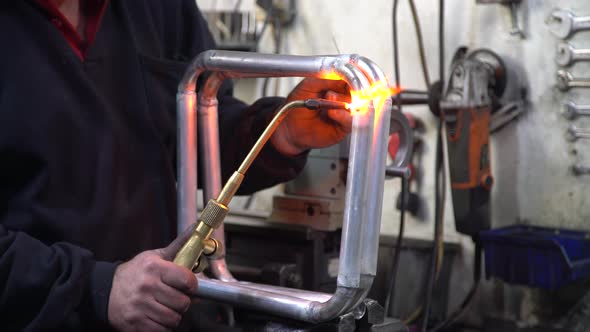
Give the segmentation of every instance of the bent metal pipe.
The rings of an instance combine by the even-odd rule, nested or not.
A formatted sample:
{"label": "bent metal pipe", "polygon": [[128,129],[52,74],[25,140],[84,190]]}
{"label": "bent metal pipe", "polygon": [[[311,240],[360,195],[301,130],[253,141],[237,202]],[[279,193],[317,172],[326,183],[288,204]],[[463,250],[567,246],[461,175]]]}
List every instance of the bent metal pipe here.
{"label": "bent metal pipe", "polygon": [[[389,103],[377,116],[373,107],[369,107],[369,111],[354,115],[351,137],[348,178],[353,179],[347,186],[337,291],[326,301],[312,301],[309,294],[300,297],[296,291],[263,288],[257,289],[256,284],[242,285],[231,276],[223,259],[212,260],[212,271],[219,280],[202,280],[194,295],[239,306],[243,306],[303,321],[314,322],[329,320],[353,309],[362,302],[371,285],[375,273],[377,256],[376,251],[379,232],[380,214],[368,212],[369,201],[374,209],[381,210],[384,172],[375,172],[385,166],[386,139],[381,138],[388,132],[389,121],[381,121],[391,111]],[[214,197],[221,188],[221,179],[219,175],[219,150],[218,133],[213,117],[217,118],[217,101],[215,96],[220,82],[226,78],[257,77],[314,77],[325,78],[326,73],[335,73],[355,91],[367,90],[376,80],[386,79],[378,67],[366,59],[354,55],[334,56],[295,56],[211,50],[204,52],[194,59],[180,84],[177,97],[178,115],[178,223],[179,230],[196,220],[196,178],[197,112],[202,124],[199,131],[202,144],[208,151],[207,156],[216,156],[205,161],[206,195]],[[400,123],[400,134],[407,140],[401,144],[406,148],[397,162],[399,167],[406,167],[411,153],[411,131],[407,124]],[[199,103],[195,92],[197,79],[203,72],[213,72],[201,89]],[[223,234],[221,229],[216,236],[222,242]]]}

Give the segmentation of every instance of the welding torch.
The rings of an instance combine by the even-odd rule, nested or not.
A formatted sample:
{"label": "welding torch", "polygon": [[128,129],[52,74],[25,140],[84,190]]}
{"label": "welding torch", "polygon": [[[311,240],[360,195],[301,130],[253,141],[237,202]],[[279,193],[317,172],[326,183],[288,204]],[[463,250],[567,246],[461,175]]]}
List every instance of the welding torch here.
{"label": "welding torch", "polygon": [[179,251],[175,257],[173,262],[196,272],[201,272],[206,268],[206,264],[202,257],[202,253],[206,256],[213,256],[221,252],[219,242],[210,237],[213,231],[221,225],[229,211],[228,206],[231,200],[238,190],[244,178],[247,171],[264,146],[278,127],[289,111],[295,108],[303,108],[320,111],[332,109],[347,109],[347,104],[343,102],[320,99],[308,99],[306,100],[299,100],[290,102],[281,107],[263,132],[247,155],[238,169],[233,174],[226,183],[217,198],[209,200],[198,219],[197,224],[191,236]]}

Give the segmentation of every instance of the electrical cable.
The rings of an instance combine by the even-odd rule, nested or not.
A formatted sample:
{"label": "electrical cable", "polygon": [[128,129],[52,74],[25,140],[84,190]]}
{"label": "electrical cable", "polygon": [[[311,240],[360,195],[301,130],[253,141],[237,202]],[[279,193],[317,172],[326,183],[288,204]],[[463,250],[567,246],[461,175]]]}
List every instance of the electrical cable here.
{"label": "electrical cable", "polygon": [[[274,12],[274,5],[271,5],[266,13],[262,28],[258,34],[255,39],[256,47],[258,47],[263,36],[271,22]],[[248,198],[244,206],[245,209],[250,209],[254,199],[255,194],[251,194]],[[266,93],[269,81],[269,78],[265,78],[261,89],[262,91],[261,95],[265,97]],[[276,50],[276,45],[275,48]]]}
{"label": "electrical cable", "polygon": [[450,315],[449,317],[427,332],[436,332],[445,329],[450,328],[459,318],[463,316],[473,302],[478,289],[481,277],[481,260],[482,252],[481,245],[479,239],[474,238],[475,249],[474,256],[474,264],[473,285],[457,310]]}
{"label": "electrical cable", "polygon": [[425,52],[423,38],[420,24],[414,0],[409,0],[410,7],[415,28],[417,42],[419,49],[420,58],[424,79],[426,85],[426,89],[430,87],[430,80],[429,73],[427,65]]}
{"label": "electrical cable", "polygon": [[241,33],[241,29],[237,29],[235,28],[240,26],[241,25],[237,22],[243,20],[243,16],[240,12],[240,8],[243,0],[237,0],[231,13],[230,19],[231,21],[232,35],[239,34]]}
{"label": "electrical cable", "polygon": [[[390,281],[388,287],[387,297],[385,303],[385,311],[387,315],[390,311],[392,298],[395,298],[395,284],[399,262],[399,256],[402,246],[405,222],[404,218],[405,210],[405,201],[408,184],[402,181],[402,195],[399,231],[396,246],[396,250],[392,264],[392,268],[390,274]],[[426,86],[430,88],[430,82],[426,60],[425,56],[423,40],[419,21],[415,5],[413,0],[409,0],[417,36],[419,50],[421,55],[421,64]],[[396,86],[401,86],[400,80],[399,57],[399,53],[397,29],[397,16],[398,0],[394,0],[392,14],[393,46],[394,66]],[[442,256],[437,256],[436,269],[436,276],[437,280],[442,264]],[[418,317],[422,311],[422,307],[418,307],[410,317],[412,320]],[[428,92],[412,90],[403,90],[407,93],[420,94],[427,94]],[[401,113],[401,94],[398,94],[396,99],[398,109]],[[438,232],[439,236],[436,242],[437,246],[442,247],[442,232]]]}
{"label": "electrical cable", "polygon": [[[283,27],[281,19],[279,15],[275,15],[275,23],[273,26],[275,49],[275,54],[279,54],[281,51],[282,45]],[[278,95],[279,93],[279,85],[280,81],[279,78],[275,78],[275,88],[274,95]]]}
{"label": "electrical cable", "polygon": [[[274,53],[279,54],[281,49],[282,43],[282,26],[281,21],[279,16],[275,16],[272,24],[273,28]],[[267,77],[263,79],[262,92],[262,97],[268,97],[268,88],[270,81],[271,77]],[[271,12],[268,13],[271,15]]]}
{"label": "electrical cable", "polygon": [[[436,152],[438,161],[434,161],[438,166],[435,176],[440,179],[440,188],[437,193],[435,191],[435,210],[439,211],[435,217],[435,233],[434,235],[435,239],[434,244],[438,249],[437,255],[431,257],[435,257],[435,263],[434,282],[438,281],[442,267],[444,252],[443,232],[444,214],[444,210],[446,199],[446,176],[444,170],[444,164],[442,158],[442,139],[440,139],[442,132],[438,127],[437,134],[438,132],[437,145],[440,144],[441,150]],[[410,325],[417,319],[418,319],[423,312],[423,306],[420,305],[402,322],[406,325]],[[441,203],[436,203],[437,199]],[[436,209],[437,204],[439,207]]]}
{"label": "electrical cable", "polygon": [[395,288],[396,277],[402,248],[402,244],[403,236],[405,225],[405,208],[403,208],[405,206],[408,187],[408,179],[402,176],[401,181],[401,204],[402,208],[400,214],[400,221],[397,240],[396,241],[394,256],[390,273],[390,281],[388,287],[389,290],[386,297],[384,309],[386,316],[391,308],[393,309],[393,302],[394,298],[393,296]]}
{"label": "electrical cable", "polygon": [[[437,144],[435,162],[435,237],[439,235],[442,231],[443,210],[440,205],[445,206],[441,202],[441,198],[445,198],[439,194],[441,189],[440,182],[440,172],[442,168],[443,151],[442,144],[442,127],[443,121],[439,116],[439,122],[437,130]],[[439,252],[439,247],[435,242],[433,246],[431,259],[425,292],[424,308],[422,318],[419,325],[419,330],[423,332],[427,330],[433,291],[435,280],[435,267]],[[444,68],[445,64],[444,59],[444,0],[439,0],[439,78],[441,85],[441,89],[444,85]]]}
{"label": "electrical cable", "polygon": [[259,33],[256,38],[256,44],[258,45],[260,42],[269,24],[274,12],[274,6],[270,6],[267,12],[264,20],[263,25]]}
{"label": "electrical cable", "polygon": [[[384,304],[385,314],[387,315],[393,307],[392,302],[395,297],[395,285],[397,277],[397,273],[403,241],[403,236],[405,225],[405,191],[407,186],[406,179],[402,176],[402,183],[400,219],[398,234],[395,247],[395,251],[390,272],[389,274],[390,278],[388,286],[386,299]],[[398,53],[397,22],[397,16],[398,0],[394,0],[392,12],[392,34],[393,50],[394,70],[396,85],[397,87],[401,86],[400,81],[400,75]],[[401,112],[401,94],[397,93],[396,100],[398,111]]]}
{"label": "electrical cable", "polygon": [[[426,87],[430,88],[430,81],[426,59],[423,39],[419,20],[415,4],[413,0],[409,0],[409,3],[416,32],[418,46],[420,54],[422,70]],[[398,1],[396,0],[394,2],[392,15],[394,55],[394,67],[397,86],[401,86],[399,78],[398,44],[397,39],[397,11]],[[435,232],[435,245],[439,248],[436,260],[435,279],[438,280],[442,265],[443,249],[443,245],[442,226],[439,231]],[[394,260],[392,266],[391,278],[387,298],[385,303],[386,313],[389,313],[390,300],[395,292],[395,279],[396,277],[398,257],[394,256]],[[418,306],[409,316],[404,322],[407,325],[419,317],[422,312],[422,306]],[[401,248],[401,240],[403,237],[404,224],[400,221],[400,230],[398,233],[398,243],[395,248]],[[404,90],[403,93],[415,94],[420,95],[429,93],[426,91],[408,90]],[[444,214],[444,203],[441,211],[438,217],[435,216],[435,223],[442,223],[442,219]],[[398,97],[398,106],[401,112],[401,103]],[[407,194],[402,191],[402,198]],[[401,206],[406,205],[402,202]],[[438,176],[437,172],[434,176]],[[443,188],[443,196],[445,191]],[[444,202],[444,198],[441,200]]]}
{"label": "electrical cable", "polygon": [[262,97],[266,97],[268,96],[267,92],[269,83],[270,81],[270,77],[267,77],[263,79],[263,82],[261,90],[262,90],[262,94],[261,92]]}
{"label": "electrical cable", "polygon": [[[457,310],[456,310],[443,321],[428,332],[436,332],[445,329],[450,328],[459,318],[463,316],[473,302],[478,289],[481,277],[481,260],[482,252],[481,245],[478,238],[474,237],[475,250],[474,255],[474,262],[473,285]],[[439,69],[440,83],[441,91],[444,86],[444,57],[444,0],[439,0]],[[428,324],[429,303],[424,306],[428,309],[424,313],[421,329],[423,332]],[[446,189],[445,176],[443,171],[442,194],[442,209],[444,209],[444,202],[446,198]],[[442,141],[442,119],[439,123],[438,141]],[[427,294],[431,295],[431,289],[429,289]],[[435,195],[435,199],[438,199],[439,195]],[[442,154],[442,148],[440,152]]]}
{"label": "electrical cable", "polygon": [[[443,217],[441,214],[442,211],[441,206],[441,198],[440,191],[441,187],[440,180],[440,172],[442,164],[441,156],[442,154],[442,139],[440,138],[442,134],[442,121],[439,121],[437,132],[436,162],[435,173],[435,216],[434,235],[436,239],[442,231],[442,223]],[[439,246],[435,241],[433,244],[432,253],[428,272],[428,276],[426,280],[425,295],[425,299],[423,305],[424,310],[423,311],[419,330],[424,332],[427,328],[433,291],[435,280],[435,276],[436,262],[439,256]]]}
{"label": "electrical cable", "polygon": [[[439,58],[439,79],[441,83],[441,91],[444,87],[445,67],[445,58],[444,53],[445,49],[444,38],[444,0],[439,0]],[[440,94],[442,95],[443,90]]]}
{"label": "electrical cable", "polygon": [[411,89],[402,89],[400,92],[400,93],[405,94],[425,95],[429,95],[429,92],[427,91]]}
{"label": "electrical cable", "polygon": [[[409,0],[409,3],[415,28],[421,63],[422,70],[426,87],[429,89],[431,85],[429,72],[425,54],[424,41],[422,35],[421,27],[414,0]],[[442,228],[441,226],[439,234],[435,234],[435,241],[439,248],[439,255],[437,256],[435,280],[438,280],[443,260],[444,252]],[[444,203],[446,199],[446,186],[444,172],[443,168],[442,189],[442,204],[440,208],[442,209],[438,219],[434,221],[442,224],[444,216]],[[428,94],[428,91],[405,90],[405,91],[418,94],[424,93]],[[441,61],[441,68],[444,68],[444,57]],[[442,81],[444,74],[444,70],[440,73]]]}

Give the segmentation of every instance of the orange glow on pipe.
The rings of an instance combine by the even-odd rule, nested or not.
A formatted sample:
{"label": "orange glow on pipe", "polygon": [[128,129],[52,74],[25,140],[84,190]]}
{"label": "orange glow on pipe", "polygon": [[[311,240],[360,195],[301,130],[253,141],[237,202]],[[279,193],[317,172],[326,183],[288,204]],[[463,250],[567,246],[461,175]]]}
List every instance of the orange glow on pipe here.
{"label": "orange glow on pipe", "polygon": [[321,73],[320,76],[322,79],[331,80],[340,80],[342,79],[341,76],[337,73],[333,71],[328,71]]}
{"label": "orange glow on pipe", "polygon": [[370,102],[373,102],[376,111],[379,112],[384,106],[388,98],[402,91],[399,87],[390,87],[386,81],[379,81],[371,85],[370,89],[360,90],[355,90],[351,91],[351,102],[347,104],[347,108],[351,110],[354,113],[364,113],[368,111]]}
{"label": "orange glow on pipe", "polygon": [[[397,94],[402,90],[398,87],[390,87],[386,79],[372,84],[369,89],[359,90],[350,90],[351,98],[351,102],[346,104],[347,108],[351,111],[351,114],[359,113],[363,114],[367,112],[371,102],[373,102],[376,112],[380,112],[384,106],[388,98]],[[326,71],[319,76],[323,79],[332,80],[341,80],[342,78],[339,74],[333,71]]]}

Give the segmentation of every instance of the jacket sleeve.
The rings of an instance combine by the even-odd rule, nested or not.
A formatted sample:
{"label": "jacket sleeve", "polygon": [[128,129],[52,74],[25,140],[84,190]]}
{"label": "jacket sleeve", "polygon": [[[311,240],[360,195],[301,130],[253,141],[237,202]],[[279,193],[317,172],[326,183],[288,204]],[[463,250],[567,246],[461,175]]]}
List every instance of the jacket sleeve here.
{"label": "jacket sleeve", "polygon": [[68,325],[72,327],[91,326],[108,326],[107,310],[109,293],[116,264],[94,261],[90,252],[67,243],[58,243],[48,246],[23,232],[13,232],[0,225],[0,317],[8,318],[0,320],[4,328],[8,331],[35,330],[47,330]]}
{"label": "jacket sleeve", "polygon": [[13,230],[10,225],[31,225],[35,223],[34,217],[18,203],[20,195],[25,195],[26,189],[41,172],[40,163],[35,162],[36,158],[27,157],[22,153],[9,151],[2,143],[10,139],[0,134],[0,323],[4,331],[27,331],[50,330],[58,327],[68,326],[80,329],[84,326],[103,326],[106,331],[108,322],[107,309],[110,290],[116,264],[95,261],[89,251],[67,243],[56,243],[50,246],[36,239],[33,234]]}
{"label": "jacket sleeve", "polygon": [[[232,81],[226,80],[220,89],[218,96],[219,122],[221,153],[221,162],[223,181],[227,180],[238,167],[274,115],[277,110],[284,102],[284,98],[274,97],[260,99],[250,106],[234,97]],[[238,194],[248,194],[293,179],[304,167],[307,157],[307,152],[295,157],[284,156],[269,143],[265,147],[248,172]],[[185,23],[185,34],[192,43],[187,43],[188,47],[185,52],[187,58],[191,59],[202,51],[215,48],[215,43],[205,21],[194,0],[184,0],[182,13]],[[199,160],[208,157],[201,154]]]}

